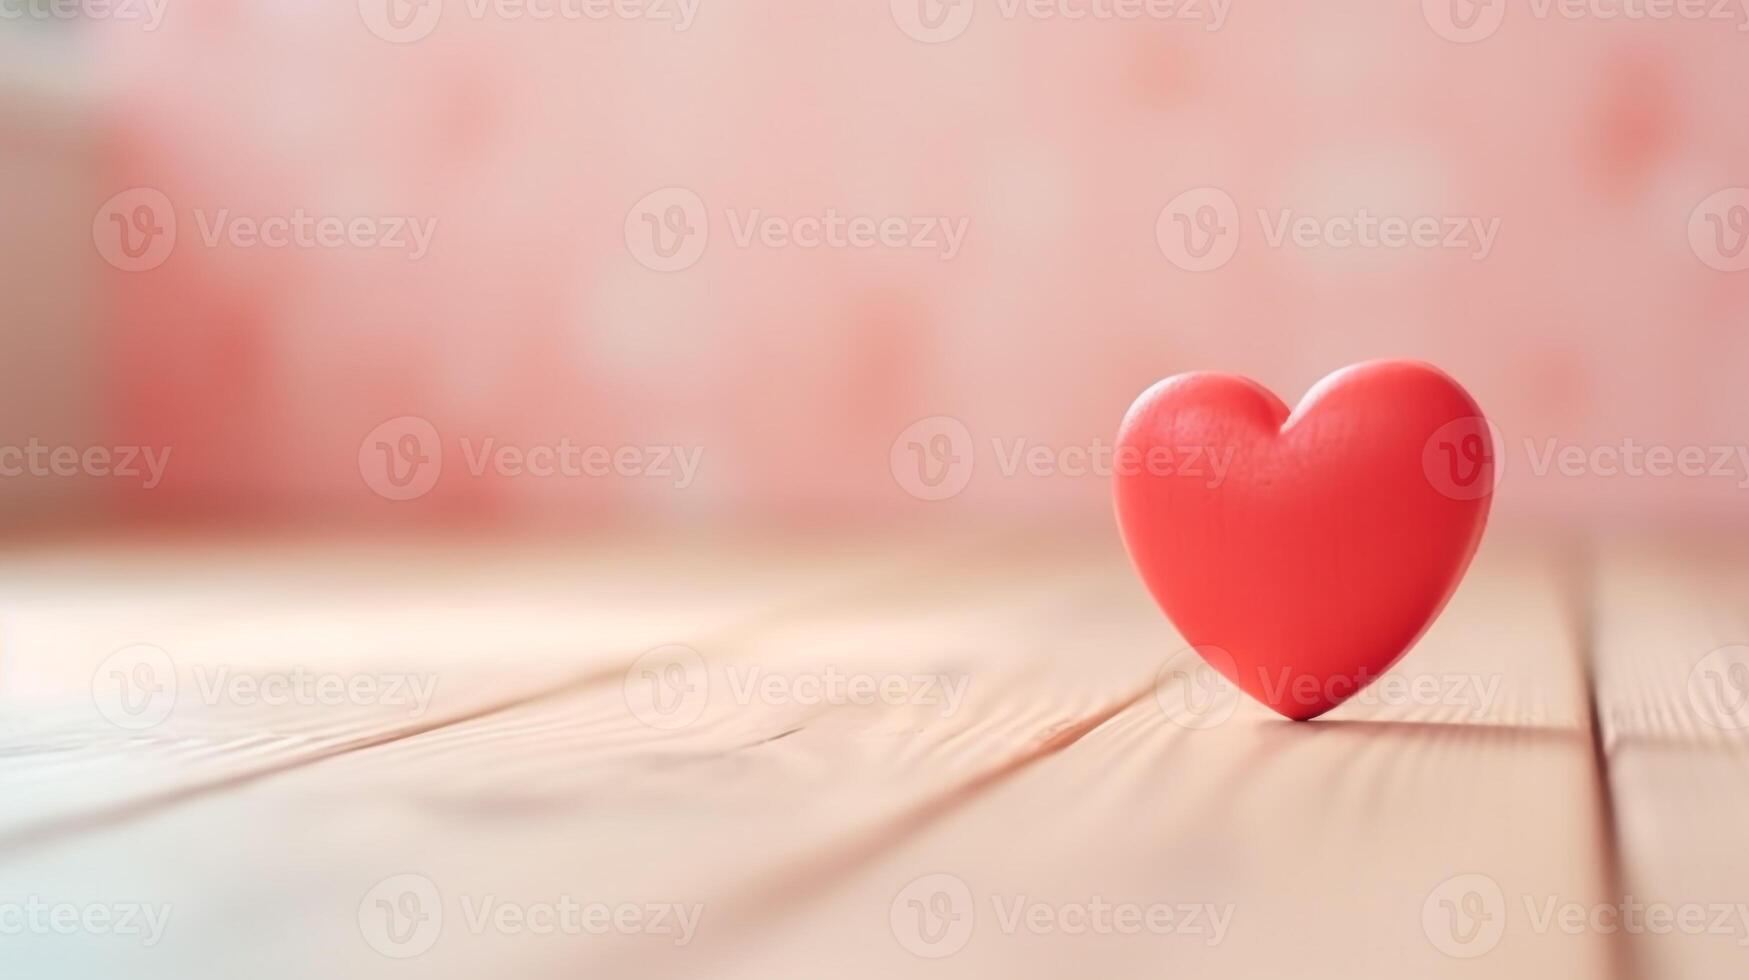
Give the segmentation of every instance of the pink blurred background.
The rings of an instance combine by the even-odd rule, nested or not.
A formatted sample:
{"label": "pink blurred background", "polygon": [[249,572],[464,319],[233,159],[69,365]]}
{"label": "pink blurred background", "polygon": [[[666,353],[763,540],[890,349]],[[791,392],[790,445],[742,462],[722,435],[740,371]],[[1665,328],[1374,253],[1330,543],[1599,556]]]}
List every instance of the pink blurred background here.
{"label": "pink blurred background", "polygon": [[[1226,5],[1218,30],[1206,2],[1177,19],[1040,18],[979,0],[962,34],[931,44],[906,33],[936,0],[699,3],[690,25],[641,17],[534,20],[446,5],[429,33],[403,44],[383,37],[381,1],[163,0],[157,26],[110,17],[0,21],[0,157],[4,170],[0,443],[174,447],[160,486],[120,479],[0,479],[4,511],[18,523],[550,526],[607,522],[878,522],[916,518],[1109,520],[1109,490],[1103,478],[1005,476],[988,456],[993,438],[1059,447],[1108,443],[1130,399],[1158,378],[1196,368],[1249,374],[1293,402],[1322,375],[1357,360],[1403,355],[1437,362],[1467,385],[1506,437],[1500,520],[1739,520],[1747,473],[1667,478],[1533,473],[1525,445],[1735,447],[1749,440],[1749,273],[1716,269],[1690,235],[1716,192],[1749,185],[1749,34],[1737,20],[1569,18],[1513,4],[1490,35],[1465,43],[1441,34],[1439,1]],[[703,452],[697,479],[473,477],[461,463],[460,437],[517,445],[688,446]],[[1270,247],[1255,211],[1326,215],[1373,213],[1499,221],[1492,251]],[[819,215],[963,219],[961,250],[739,246],[728,214]],[[250,248],[203,241],[202,224],[219,214],[255,216],[313,215],[437,221],[427,255],[385,248]],[[893,443],[913,421],[957,418],[974,437],[979,464],[964,492],[938,503],[916,499],[893,470]],[[442,476],[417,500],[388,501],[361,476],[360,443],[386,419],[426,419],[445,442]],[[1187,189],[1216,187],[1236,201],[1242,225],[1233,260],[1209,272],[1181,269],[1155,237],[1162,209]],[[105,260],[103,208],[134,187],[159,191],[174,207],[178,238],[161,266],[129,273]],[[664,273],[639,260],[638,208],[663,188],[689,189],[705,204],[710,241],[691,267]]]}

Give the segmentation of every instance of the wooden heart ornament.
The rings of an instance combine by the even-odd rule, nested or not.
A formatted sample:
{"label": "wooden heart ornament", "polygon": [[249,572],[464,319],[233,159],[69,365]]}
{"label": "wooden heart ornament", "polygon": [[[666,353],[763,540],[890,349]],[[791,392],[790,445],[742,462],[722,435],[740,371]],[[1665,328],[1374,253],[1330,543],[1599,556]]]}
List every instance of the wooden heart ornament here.
{"label": "wooden heart ornament", "polygon": [[1481,540],[1495,483],[1494,440],[1478,406],[1454,380],[1429,364],[1379,360],[1344,369],[1320,381],[1293,411],[1267,389],[1242,377],[1210,373],[1185,374],[1157,383],[1137,400],[1122,422],[1115,468],[1116,510],[1127,549],[1148,589],[1184,638],[1237,687],[1290,719],[1307,720],[1338,706],[1392,666],[1426,630],[1453,593]]}

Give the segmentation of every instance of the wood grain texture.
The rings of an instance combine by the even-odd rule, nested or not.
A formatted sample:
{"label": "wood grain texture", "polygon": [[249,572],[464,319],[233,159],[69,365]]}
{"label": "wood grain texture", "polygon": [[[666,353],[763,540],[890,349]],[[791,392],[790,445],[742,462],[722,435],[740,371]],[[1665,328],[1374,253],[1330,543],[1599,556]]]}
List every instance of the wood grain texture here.
{"label": "wood grain texture", "polygon": [[1596,681],[1610,772],[1613,814],[1622,862],[1622,904],[1597,921],[1620,933],[1641,975],[1682,980],[1725,980],[1749,974],[1749,850],[1743,846],[1744,827],[1749,825],[1749,645],[1749,564],[1702,546],[1649,546],[1645,543],[1606,550],[1597,558],[1595,615]]}
{"label": "wood grain texture", "polygon": [[[41,783],[58,787],[58,815],[107,806],[110,819],[0,848],[0,890],[77,902],[156,901],[174,909],[170,928],[157,946],[41,935],[0,940],[22,975],[456,977],[488,971],[518,976],[1062,975],[1071,971],[1229,976],[1626,976],[1612,936],[1537,928],[1526,910],[1547,894],[1593,905],[1610,893],[1608,837],[1571,587],[1559,564],[1539,550],[1488,547],[1444,618],[1379,687],[1313,724],[1287,723],[1234,696],[1208,693],[1111,539],[1022,543],[958,538],[859,546],[715,547],[635,558],[616,553],[397,558],[375,567],[389,584],[289,589],[282,571],[238,608],[232,636],[327,622],[337,664],[396,662],[372,651],[409,613],[385,598],[416,567],[436,635],[497,636],[506,654],[484,663],[455,641],[444,684],[488,693],[494,671],[526,683],[517,700],[344,752],[297,751],[263,773],[247,751],[250,726],[269,735],[352,723],[333,718],[234,718],[211,753],[141,752],[88,774],[60,763]],[[651,926],[543,935],[481,923],[487,908],[533,909],[567,899],[625,910],[677,907],[700,915],[686,939]],[[686,643],[707,667],[705,694],[690,724],[655,728],[636,708],[643,677],[626,656],[662,643]],[[417,874],[441,892],[442,928],[428,950],[405,960],[381,954],[380,881]],[[88,626],[112,639],[139,617],[179,622],[190,637],[218,627],[209,596],[188,600],[194,570]],[[964,885],[973,932],[950,951],[918,932],[943,873]],[[1097,903],[1153,912],[1204,906],[1197,923],[1127,935],[1076,926]],[[57,635],[43,604],[76,605],[71,581],[46,580],[31,600],[0,610],[0,623],[40,646]],[[1465,910],[1468,874],[1497,886],[1500,936],[1461,942],[1443,898]],[[831,675],[903,680],[893,697],[818,699],[796,696]],[[47,751],[14,702],[7,752],[23,757]],[[103,791],[81,787],[149,760],[139,781]],[[200,790],[168,799],[151,794],[165,780]],[[524,632],[514,609],[549,609]],[[963,684],[950,708],[942,682]]]}
{"label": "wood grain texture", "polygon": [[[34,881],[77,881],[92,861],[125,877],[128,892],[165,895],[188,928],[149,952],[84,950],[90,971],[125,969],[132,976],[185,976],[194,962],[260,975],[296,975],[302,949],[333,950],[334,963],[365,975],[461,975],[508,963],[564,976],[577,963],[635,950],[652,938],[638,934],[530,943],[528,935],[471,934],[461,902],[490,895],[527,904],[571,895],[582,901],[706,903],[714,922],[733,906],[718,900],[792,850],[835,852],[842,837],[884,832],[884,822],[991,766],[987,757],[1134,695],[1151,670],[1137,650],[1120,676],[1045,659],[1052,647],[1033,634],[1072,605],[1106,593],[1110,566],[1090,572],[1071,563],[1017,561],[1007,552],[939,566],[966,575],[906,574],[842,600],[820,602],[753,633],[695,642],[716,664],[708,713],[677,732],[650,728],[631,715],[620,679],[275,777],[270,781],[150,815],[27,858],[20,873]],[[967,703],[943,726],[942,706],[930,703],[804,705],[736,700],[727,674],[744,665],[809,676],[822,659],[846,672],[899,676],[936,672],[966,679]],[[376,881],[412,869],[444,885],[450,918],[441,946],[407,965],[384,959],[360,939],[358,904]],[[982,691],[1010,673],[1057,694],[1038,705]],[[282,928],[259,930],[237,920],[270,881]],[[261,849],[263,841],[296,842],[297,853],[321,856],[313,877],[300,873],[303,859]],[[251,931],[250,943],[213,945],[209,938]],[[973,700],[1013,705],[1016,712],[971,710]]]}
{"label": "wood grain texture", "polygon": [[[700,554],[681,545],[618,540],[579,550],[552,545],[425,547],[359,545],[183,548],[151,543],[18,551],[0,560],[0,759],[0,791],[10,802],[0,813],[0,853],[69,830],[339,754],[357,751],[614,677],[642,651],[680,635],[709,636],[746,627],[810,599],[927,559],[928,552],[903,554],[892,548],[820,549],[809,577],[797,578],[792,551],[758,547]],[[141,729],[118,726],[101,711],[98,673],[111,652],[138,644],[160,647],[175,667],[175,709],[162,723]],[[234,680],[297,675],[400,678],[425,685],[429,695],[304,705],[210,694]]]}
{"label": "wood grain texture", "polygon": [[[798,896],[783,921],[728,937],[730,949],[687,949],[697,959],[670,974],[678,976],[716,961],[715,976],[795,976],[813,968],[856,976],[911,974],[954,976],[1170,973],[1197,976],[1609,976],[1612,953],[1600,938],[1538,934],[1515,907],[1484,909],[1505,919],[1500,939],[1454,949],[1482,953],[1472,960],[1448,956],[1437,944],[1456,941],[1437,902],[1441,884],[1459,875],[1486,875],[1507,896],[1549,893],[1590,897],[1600,894],[1598,840],[1583,698],[1569,624],[1548,572],[1487,561],[1435,631],[1397,671],[1406,678],[1499,678],[1495,695],[1431,705],[1358,699],[1321,722],[1296,726],[1244,701],[1214,727],[1185,727],[1154,696],[1135,703],[1065,748],[1020,769],[824,893]],[[1201,908],[1201,919],[1134,934],[1077,927],[1098,901],[1143,910]],[[936,875],[949,875],[959,897],[949,910],[972,926],[963,942],[922,943],[921,911],[927,911]],[[1229,916],[1224,936],[1210,925],[1217,913]]]}

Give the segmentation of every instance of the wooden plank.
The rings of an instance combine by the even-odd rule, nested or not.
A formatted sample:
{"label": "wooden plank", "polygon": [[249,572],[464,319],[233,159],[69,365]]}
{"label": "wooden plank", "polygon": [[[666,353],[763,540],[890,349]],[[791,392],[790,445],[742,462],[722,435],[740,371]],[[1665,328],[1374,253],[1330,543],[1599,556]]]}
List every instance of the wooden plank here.
{"label": "wooden plank", "polygon": [[1749,851],[1742,846],[1743,828],[1749,821],[1749,594],[1749,562],[1701,544],[1649,545],[1643,542],[1612,549],[1599,558],[1594,612],[1597,687],[1609,764],[1613,817],[1622,857],[1623,887],[1619,905],[1585,927],[1609,929],[1623,936],[1642,975],[1678,980],[1741,977],[1749,967]]}
{"label": "wooden plank", "polygon": [[[1181,680],[1096,727],[975,787],[963,800],[939,808],[842,877],[821,881],[807,871],[818,855],[752,893],[761,903],[738,927],[638,966],[637,975],[758,977],[816,975],[1058,976],[1068,974],[1339,977],[1612,976],[1620,969],[1606,940],[1538,930],[1523,901],[1551,894],[1590,902],[1601,894],[1600,839],[1583,688],[1571,627],[1554,572],[1489,555],[1437,627],[1397,670],[1412,693],[1415,678],[1499,682],[1492,695],[1349,704],[1324,721],[1297,726],[1237,700],[1223,723],[1183,725]],[[1481,915],[1456,921],[1445,901]],[[1104,926],[1082,923],[1104,903]],[[1115,906],[1124,908],[1132,933],[1119,929]]]}
{"label": "wooden plank", "polygon": [[[443,977],[493,969],[523,976],[856,975],[1188,971],[1193,975],[1426,976],[1611,975],[1607,942],[1532,930],[1518,901],[1524,895],[1599,896],[1600,837],[1585,704],[1570,623],[1548,566],[1489,551],[1438,627],[1395,673],[1406,680],[1311,726],[1281,722],[1245,702],[1213,699],[1214,715],[1186,715],[1183,675],[1158,669],[1176,642],[1109,541],[1025,549],[954,563],[775,619],[727,641],[696,643],[711,672],[702,712],[679,729],[640,722],[639,675],[342,757],[5,859],[3,879],[83,902],[141,894],[174,907],[173,929],[150,951],[121,944],[32,942],[18,963],[151,977],[211,973],[300,976],[314,947],[336,975]],[[1184,934],[1105,935],[1004,929],[999,916],[1016,898],[1068,916],[1095,897],[1138,907],[1193,903],[1232,909],[1219,943]],[[567,897],[619,909],[694,908],[702,915],[685,943],[649,923],[604,934],[537,935],[471,923],[488,897],[518,910]],[[755,669],[790,693],[832,666],[845,676],[966,678],[959,709],[917,698],[816,704],[752,694]],[[946,873],[965,883],[974,901],[975,933],[952,955],[930,960],[901,897],[934,902],[927,876]],[[1502,935],[1474,960],[1443,920],[1441,882],[1484,873],[1501,888]],[[410,872],[439,890],[445,921],[430,949],[405,961],[384,955],[421,946],[395,944],[373,899],[399,899]],[[790,575],[810,576],[812,562],[797,558]]]}
{"label": "wooden plank", "polygon": [[[1104,716],[1146,686],[1155,656],[1145,649],[1122,650],[1095,665],[1059,657],[1065,630],[1083,630],[1100,643],[1080,614],[1134,603],[1108,560],[1087,568],[1083,554],[1053,550],[1043,560],[1004,549],[973,562],[940,562],[931,574],[905,577],[837,603],[823,603],[726,642],[698,644],[712,664],[710,697],[697,721],[676,729],[651,727],[633,713],[625,686],[597,687],[303,769],[44,849],[10,854],[5,878],[86,895],[149,894],[174,907],[180,929],[151,950],[35,944],[30,953],[73,955],[82,970],[185,977],[191,968],[272,976],[301,971],[300,952],[317,945],[340,975],[461,975],[508,967],[520,976],[572,975],[581,963],[607,963],[671,943],[646,934],[544,938],[469,930],[463,901],[496,897],[525,904],[560,898],[705,905],[713,930],[724,899],[788,855],[840,850],[840,840],[890,832],[894,821],[1006,762],[1016,746],[1045,742],[1087,716]],[[449,922],[438,947],[405,964],[383,956],[362,937],[358,906],[374,884],[410,870],[442,885]],[[957,707],[918,684],[885,701],[816,704],[735,693],[754,679],[819,680],[829,666],[850,677],[903,678],[940,675],[963,683]],[[270,887],[272,914],[251,914]],[[249,944],[212,940],[247,933]],[[791,570],[809,577],[811,562]]]}
{"label": "wooden plank", "polygon": [[[0,771],[0,851],[226,785],[393,740],[580,686],[612,683],[634,657],[679,635],[728,633],[928,559],[887,547],[825,548],[806,579],[793,574],[793,547],[750,548],[730,553],[620,539],[594,545],[432,546],[388,544],[177,547],[149,542],[16,550],[0,558],[0,756],[9,761]],[[155,713],[146,691],[158,691],[165,711]],[[143,645],[163,652],[116,658]]]}

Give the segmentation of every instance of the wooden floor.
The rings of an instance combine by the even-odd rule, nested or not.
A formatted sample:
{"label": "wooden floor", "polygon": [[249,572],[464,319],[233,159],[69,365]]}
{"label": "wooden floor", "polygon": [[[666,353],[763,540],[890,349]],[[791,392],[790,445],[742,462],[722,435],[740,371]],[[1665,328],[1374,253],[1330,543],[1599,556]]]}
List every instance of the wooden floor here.
{"label": "wooden floor", "polygon": [[[929,535],[912,538],[505,544],[40,545],[0,554],[0,976],[11,978],[617,978],[1022,977],[1739,978],[1749,975],[1749,774],[1749,651],[1717,650],[1748,641],[1749,564],[1651,545],[1570,547],[1493,538],[1439,624],[1384,682],[1319,722],[1290,724],[1206,680],[1132,576],[1110,534],[1075,539]],[[329,703],[264,704],[250,685],[292,676],[382,685]],[[131,648],[158,647],[176,668],[170,714],[154,726],[117,692],[168,689]],[[386,693],[395,679],[436,685],[427,705]]]}

